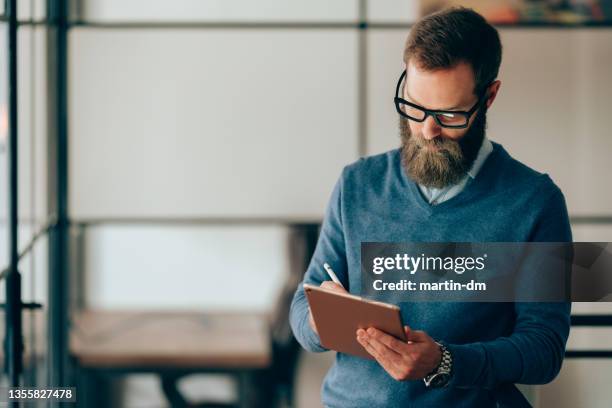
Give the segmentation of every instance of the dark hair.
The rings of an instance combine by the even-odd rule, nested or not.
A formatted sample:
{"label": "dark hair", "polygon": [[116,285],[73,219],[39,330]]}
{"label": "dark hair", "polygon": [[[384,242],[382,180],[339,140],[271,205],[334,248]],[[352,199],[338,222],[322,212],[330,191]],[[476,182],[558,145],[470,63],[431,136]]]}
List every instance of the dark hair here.
{"label": "dark hair", "polygon": [[404,51],[404,60],[407,65],[411,58],[421,68],[427,70],[450,68],[461,62],[466,62],[470,64],[474,72],[475,78],[475,94],[480,95],[492,81],[496,80],[501,62],[502,47],[497,30],[491,25],[479,14],[472,9],[461,7],[452,7],[424,17],[413,26],[408,37]]}

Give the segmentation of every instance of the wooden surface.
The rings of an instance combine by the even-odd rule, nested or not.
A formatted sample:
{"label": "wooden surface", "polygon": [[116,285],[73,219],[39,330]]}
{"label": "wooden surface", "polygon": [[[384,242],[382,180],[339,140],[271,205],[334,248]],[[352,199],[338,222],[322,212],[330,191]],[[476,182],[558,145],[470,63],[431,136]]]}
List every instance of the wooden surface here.
{"label": "wooden surface", "polygon": [[271,357],[269,328],[267,318],[265,314],[245,313],[159,312],[111,311],[97,311],[87,310],[73,316],[70,337],[70,351],[83,367],[110,367],[114,368],[129,367],[145,367],[149,366],[175,368],[205,367],[216,368],[260,368],[268,365]]}

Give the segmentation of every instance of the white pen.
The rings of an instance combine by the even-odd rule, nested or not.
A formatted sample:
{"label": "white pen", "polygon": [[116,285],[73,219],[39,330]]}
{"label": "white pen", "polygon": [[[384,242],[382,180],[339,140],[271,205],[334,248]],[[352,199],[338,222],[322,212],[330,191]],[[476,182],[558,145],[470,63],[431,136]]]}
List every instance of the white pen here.
{"label": "white pen", "polygon": [[344,287],[332,269],[327,263],[326,263],[323,264],[325,270],[330,277],[331,277],[332,281],[338,284],[342,287],[344,288]]}

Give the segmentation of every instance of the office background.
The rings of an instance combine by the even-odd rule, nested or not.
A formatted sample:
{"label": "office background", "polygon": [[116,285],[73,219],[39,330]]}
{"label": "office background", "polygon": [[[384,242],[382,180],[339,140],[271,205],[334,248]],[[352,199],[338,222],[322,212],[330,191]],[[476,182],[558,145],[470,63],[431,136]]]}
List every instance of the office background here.
{"label": "office background", "polygon": [[[270,310],[289,270],[288,242],[292,226],[319,223],[332,187],[343,166],[365,155],[375,154],[398,146],[397,117],[392,102],[395,83],[402,69],[403,42],[419,11],[413,2],[394,0],[282,0],[154,1],[87,0],[70,2],[66,63],[68,178],[67,203],[71,241],[69,307],[102,310]],[[499,26],[504,49],[501,73],[502,89],[489,115],[488,135],[521,161],[550,175],[566,195],[575,241],[612,241],[612,193],[609,187],[610,162],[609,109],[612,99],[612,29],[607,25],[528,25]],[[49,27],[46,1],[18,1],[19,249],[23,249],[52,222],[49,171],[53,165],[49,140],[54,124],[49,115],[55,100],[49,97]],[[610,358],[567,359],[560,377],[550,384],[526,391],[540,407],[607,406],[612,397],[608,384],[612,378]],[[49,243],[44,233],[20,261],[24,301],[47,304],[49,298]],[[332,355],[301,355],[295,396],[299,406],[318,406],[319,384]],[[0,226],[7,230],[7,105],[8,69],[6,59],[0,58]],[[125,406],[164,406],[156,377],[142,374],[123,377],[121,399]],[[28,371],[31,383],[45,383],[52,369],[46,356],[46,338],[35,329],[36,311],[24,312],[25,349],[41,351],[37,369]],[[612,328],[577,327],[573,329],[568,348],[575,350],[612,350]],[[230,378],[207,375],[187,379],[190,392],[232,399],[235,388]],[[575,304],[574,313],[612,314],[609,304]],[[0,234],[0,268],[8,263],[6,230]],[[7,22],[1,22],[0,53],[6,56]]]}

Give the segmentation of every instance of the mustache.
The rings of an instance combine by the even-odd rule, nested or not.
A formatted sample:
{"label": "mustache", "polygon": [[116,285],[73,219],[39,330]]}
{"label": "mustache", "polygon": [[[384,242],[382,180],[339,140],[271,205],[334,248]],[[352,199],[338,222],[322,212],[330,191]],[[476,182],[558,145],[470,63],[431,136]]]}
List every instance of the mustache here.
{"label": "mustache", "polygon": [[438,137],[431,139],[426,139],[421,132],[414,134],[411,131],[407,119],[400,117],[400,134],[403,140],[404,144],[409,144],[418,149],[415,153],[419,150],[430,147],[434,147],[437,154],[449,155],[450,154],[461,150],[461,143],[457,141],[448,138]]}
{"label": "mustache", "polygon": [[429,140],[423,137],[422,133],[411,135],[411,141],[417,148],[421,149],[429,147],[435,147],[439,152],[443,152],[453,150],[460,148],[459,142],[450,139],[440,138],[439,137]]}

